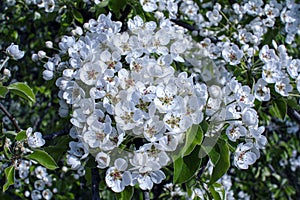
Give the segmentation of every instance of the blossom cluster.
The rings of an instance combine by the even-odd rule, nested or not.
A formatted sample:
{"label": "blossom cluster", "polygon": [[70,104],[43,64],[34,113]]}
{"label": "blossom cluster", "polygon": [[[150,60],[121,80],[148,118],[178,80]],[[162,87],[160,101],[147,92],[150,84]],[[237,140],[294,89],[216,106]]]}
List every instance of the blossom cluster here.
{"label": "blossom cluster", "polygon": [[[32,5],[31,4],[39,6],[37,7],[39,8],[44,8],[45,12],[49,13],[53,12],[55,8],[56,2],[55,0],[25,0],[25,2],[24,3],[28,5]],[[9,6],[16,6],[14,5],[18,2],[15,0],[6,0],[6,4]]]}
{"label": "blossom cluster", "polygon": [[[46,69],[43,74],[46,80],[52,79],[57,71],[62,71],[62,76],[56,80],[56,84],[60,89],[60,113],[63,117],[68,115],[68,105],[72,106],[72,115],[71,122],[73,126],[70,132],[71,137],[78,140],[71,142],[67,162],[74,169],[79,169],[83,160],[90,154],[94,156],[98,167],[105,170],[108,166],[105,179],[107,184],[114,192],[120,192],[128,185],[138,184],[140,188],[144,190],[152,188],[154,183],[158,184],[166,177],[162,169],[172,160],[170,155],[181,147],[188,129],[194,124],[200,124],[204,118],[213,128],[206,133],[207,138],[222,131],[223,127],[227,126],[226,134],[231,141],[242,140],[246,142],[239,145],[235,157],[235,164],[240,168],[246,169],[259,158],[259,149],[263,148],[266,143],[266,139],[262,134],[265,127],[259,125],[257,113],[254,109],[254,97],[249,86],[244,86],[235,79],[226,69],[223,62],[210,66],[203,57],[209,55],[205,44],[208,40],[197,43],[187,34],[185,29],[172,23],[169,19],[161,20],[159,24],[152,22],[144,22],[139,15],[128,21],[128,31],[120,32],[122,24],[111,20],[110,16],[100,15],[97,20],[90,19],[84,26],[84,30],[78,27],[73,32],[74,36],[64,36],[59,44],[60,53],[49,59],[44,66]],[[192,66],[191,73],[175,71],[176,64],[184,63]],[[64,60],[64,55],[68,55],[68,60]]]}
{"label": "blossom cluster", "polygon": [[[174,61],[184,62],[180,55],[188,48],[191,38],[184,35],[182,30],[169,25],[167,21],[161,24],[159,30],[155,22],[144,22],[139,16],[128,22],[129,31],[119,33],[121,23],[110,21],[110,16],[100,15],[97,21],[91,19],[85,26],[87,33],[76,41],[74,37],[64,37],[59,45],[62,51],[68,52],[70,58],[68,68],[63,70],[63,76],[56,81],[61,90],[61,97],[68,104],[72,105],[73,112],[71,122],[75,126],[72,130],[72,136],[80,141],[70,143],[68,162],[75,169],[80,166],[79,159],[85,158],[89,152],[94,155],[100,169],[112,166],[107,170],[106,183],[116,192],[120,192],[129,184],[133,185],[137,182],[142,189],[151,189],[154,183],[159,183],[166,177],[160,169],[168,164],[170,157],[166,154],[176,150],[186,131],[194,124],[199,124],[203,119],[202,111],[207,100],[208,95],[206,85],[199,83],[194,83],[193,77],[184,72],[176,74],[172,65]],[[113,150],[120,151],[120,145],[125,141],[133,142],[142,137],[142,143],[135,147],[123,147],[124,153],[113,155]]]}
{"label": "blossom cluster", "polygon": [[[18,188],[24,187],[24,185],[28,185],[29,186],[28,190],[25,190],[24,195],[26,198],[31,197],[32,200],[44,199],[48,200],[52,198],[53,197],[53,193],[54,193],[58,190],[55,188],[51,189],[55,180],[55,179],[52,178],[51,174],[48,174],[47,169],[41,166],[34,166],[34,164],[30,161],[26,160],[22,160],[16,167],[17,172],[18,172],[15,179],[14,187],[18,190]],[[31,188],[31,183],[33,186],[33,188]]]}
{"label": "blossom cluster", "polygon": [[[257,74],[261,73],[261,78],[257,80],[254,88],[255,92],[255,97],[260,101],[270,101],[270,91],[269,84],[275,84],[274,90],[282,96],[288,96],[293,91],[292,82],[296,82],[298,91],[300,88],[299,77],[298,73],[300,69],[300,59],[295,59],[288,55],[286,45],[282,44],[278,45],[273,41],[274,50],[267,44],[260,47],[267,34],[275,28],[277,23],[281,23],[281,35],[286,35],[286,44],[294,44],[296,35],[299,35],[300,13],[299,9],[300,5],[293,1],[279,2],[275,0],[265,3],[261,0],[251,0],[233,4],[231,8],[227,6],[223,7],[217,2],[214,6],[210,3],[199,4],[193,1],[184,1],[180,4],[176,3],[172,0],[162,3],[169,6],[163,6],[160,1],[141,1],[144,11],[149,12],[156,11],[156,16],[160,19],[166,17],[161,13],[166,10],[170,13],[175,13],[167,17],[177,19],[175,16],[180,15],[180,19],[184,20],[188,19],[194,23],[195,29],[200,36],[205,37],[203,41],[208,52],[208,56],[212,59],[221,59],[232,65],[240,65]],[[212,10],[203,14],[201,9],[212,7]],[[223,27],[220,26],[221,20],[226,21],[227,25]],[[232,30],[229,35],[225,35],[228,29]],[[248,23],[240,23],[244,21],[251,21]],[[181,6],[170,6],[174,4]]]}

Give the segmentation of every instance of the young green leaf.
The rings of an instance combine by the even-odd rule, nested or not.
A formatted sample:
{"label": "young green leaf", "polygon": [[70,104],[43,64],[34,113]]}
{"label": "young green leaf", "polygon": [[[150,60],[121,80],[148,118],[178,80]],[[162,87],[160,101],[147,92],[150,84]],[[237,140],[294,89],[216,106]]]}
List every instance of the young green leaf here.
{"label": "young green leaf", "polygon": [[8,93],[8,89],[4,86],[0,86],[0,98],[5,98],[6,94]]}
{"label": "young green leaf", "polygon": [[116,193],[116,196],[118,200],[130,200],[132,197],[134,192],[134,188],[130,186],[128,186],[120,193]]}
{"label": "young green leaf", "polygon": [[35,96],[32,90],[26,83],[16,82],[17,83],[10,84],[7,88],[10,92],[21,97],[22,98],[29,101],[30,102],[35,103]]}
{"label": "young green leaf", "polygon": [[18,141],[21,141],[26,139],[27,137],[26,132],[27,131],[24,130],[20,131],[17,135],[15,139]]}
{"label": "young green leaf", "polygon": [[271,115],[272,115],[282,120],[284,120],[287,114],[287,104],[286,100],[282,99],[277,99],[275,100],[274,100],[272,105],[270,109],[270,111]]}
{"label": "young green leaf", "polygon": [[214,167],[213,170],[210,180],[210,184],[213,184],[227,172],[230,166],[230,155],[229,148],[227,144],[228,143],[223,140],[220,140],[216,143],[218,144],[214,147],[216,151],[220,154],[220,157]]}
{"label": "young green leaf", "polygon": [[215,189],[213,185],[211,185],[210,187],[209,185],[209,190],[211,194],[212,195],[214,200],[221,200],[221,196],[220,195]]}
{"label": "young green leaf", "polygon": [[198,169],[200,168],[201,160],[199,157],[200,146],[198,144],[194,149],[189,155],[182,158],[181,156],[177,157],[173,163],[174,168],[173,183],[179,183],[177,184],[183,183],[187,181],[194,176]]}
{"label": "young green leaf", "polygon": [[8,167],[4,170],[6,178],[6,182],[3,186],[3,192],[5,192],[9,187],[9,186],[14,184],[15,172],[14,166],[9,166],[11,167]]}
{"label": "young green leaf", "polygon": [[59,167],[57,165],[56,163],[52,157],[46,152],[42,150],[34,150],[34,152],[33,153],[26,156],[27,159],[35,160],[36,161],[40,164],[47,168],[48,169],[53,170]]}
{"label": "young green leaf", "polygon": [[84,20],[83,21],[83,16],[82,15],[78,10],[74,9],[72,9],[72,13],[74,18],[75,18],[75,20],[82,24]]}
{"label": "young green leaf", "polygon": [[182,156],[186,156],[188,155],[194,150],[195,146],[201,144],[203,139],[203,132],[200,126],[198,125],[193,125],[191,128],[190,127],[186,133],[186,139],[185,144],[181,152],[182,152]]}

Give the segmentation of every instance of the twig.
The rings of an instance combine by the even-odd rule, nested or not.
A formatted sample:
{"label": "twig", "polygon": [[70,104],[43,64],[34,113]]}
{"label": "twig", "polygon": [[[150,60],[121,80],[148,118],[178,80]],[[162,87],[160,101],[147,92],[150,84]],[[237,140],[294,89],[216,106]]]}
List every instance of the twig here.
{"label": "twig", "polygon": [[66,135],[70,134],[69,133],[70,128],[64,128],[66,129],[60,130],[60,131],[49,134],[43,135],[43,139],[50,140],[60,136]]}
{"label": "twig", "polygon": [[148,190],[144,190],[146,191],[143,191],[144,199],[145,200],[150,200],[150,195]]}
{"label": "twig", "polygon": [[100,200],[99,190],[99,186],[100,178],[98,168],[92,168],[91,172],[92,174],[92,200]]}
{"label": "twig", "polygon": [[195,27],[180,20],[176,19],[172,19],[170,20],[179,26],[183,27],[190,31],[200,31]]}
{"label": "twig", "polygon": [[288,114],[290,118],[296,121],[299,126],[300,124],[300,114],[294,109],[289,106],[288,107],[287,114]]}
{"label": "twig", "polygon": [[9,56],[7,56],[5,60],[3,62],[0,67],[0,71],[1,70],[9,59]]}
{"label": "twig", "polygon": [[0,108],[4,114],[8,117],[13,124],[17,132],[20,132],[21,130],[18,124],[17,123],[17,122],[14,116],[8,112],[6,108],[0,103]]}

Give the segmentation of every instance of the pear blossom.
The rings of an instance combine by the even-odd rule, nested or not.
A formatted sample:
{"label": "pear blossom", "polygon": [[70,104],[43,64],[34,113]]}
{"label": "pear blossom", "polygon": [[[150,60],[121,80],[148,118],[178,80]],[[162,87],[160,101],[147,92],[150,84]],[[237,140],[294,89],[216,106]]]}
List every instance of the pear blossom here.
{"label": "pear blossom", "polygon": [[253,144],[251,143],[242,143],[240,144],[239,144],[236,150],[234,158],[234,163],[238,168],[243,169],[248,169],[249,165],[250,165],[254,164],[258,157],[257,154],[251,151],[253,147]]}
{"label": "pear blossom", "polygon": [[15,60],[19,60],[20,59],[24,56],[25,52],[20,50],[19,51],[19,46],[14,44],[13,42],[9,47],[6,48],[6,53],[10,56]]}
{"label": "pear blossom", "polygon": [[42,138],[42,134],[40,132],[36,132],[32,133],[32,129],[31,127],[26,130],[27,140],[28,145],[33,148],[37,148],[43,146],[45,144],[45,140]]}
{"label": "pear blossom", "polygon": [[262,79],[259,79],[255,85],[254,88],[254,92],[255,98],[259,100],[260,101],[269,101],[271,97],[270,90],[271,89],[267,87],[267,82]]}
{"label": "pear blossom", "polygon": [[109,168],[106,172],[105,180],[108,187],[109,187],[115,192],[120,192],[124,190],[126,186],[130,185],[132,181],[132,176],[130,172],[128,171],[126,171],[128,165],[126,160],[121,158],[115,159],[114,166]]}
{"label": "pear blossom", "polygon": [[284,78],[280,80],[275,83],[275,91],[283,96],[287,96],[289,95],[288,93],[292,91],[292,85],[290,83],[290,79],[288,78]]}

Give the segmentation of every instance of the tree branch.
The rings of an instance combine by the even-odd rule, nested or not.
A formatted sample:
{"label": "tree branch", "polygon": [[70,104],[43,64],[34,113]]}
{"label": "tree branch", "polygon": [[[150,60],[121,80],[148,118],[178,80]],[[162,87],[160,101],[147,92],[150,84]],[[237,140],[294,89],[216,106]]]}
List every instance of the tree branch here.
{"label": "tree branch", "polygon": [[17,132],[20,132],[21,130],[18,124],[17,123],[17,122],[14,116],[7,111],[7,109],[3,106],[4,105],[0,103],[0,108],[4,114],[8,117],[13,124]]}
{"label": "tree branch", "polygon": [[294,109],[289,106],[288,107],[287,113],[290,118],[296,121],[299,126],[300,124],[300,114]]}
{"label": "tree branch", "polygon": [[100,179],[99,172],[98,168],[92,168],[91,173],[92,171],[92,200],[100,200],[99,189],[99,185]]}

